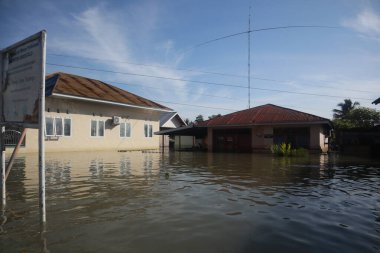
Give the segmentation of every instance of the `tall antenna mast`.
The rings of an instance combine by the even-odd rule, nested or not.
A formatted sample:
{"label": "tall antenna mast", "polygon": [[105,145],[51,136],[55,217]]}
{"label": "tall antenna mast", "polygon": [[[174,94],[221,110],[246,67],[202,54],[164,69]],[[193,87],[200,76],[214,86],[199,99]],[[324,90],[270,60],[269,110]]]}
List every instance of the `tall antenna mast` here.
{"label": "tall antenna mast", "polygon": [[251,106],[251,94],[250,96],[251,90],[250,83],[251,79],[250,72],[251,69],[250,68],[251,63],[250,54],[251,54],[250,52],[251,28],[251,4],[250,4],[249,8],[249,12],[248,29],[248,108],[252,107]]}

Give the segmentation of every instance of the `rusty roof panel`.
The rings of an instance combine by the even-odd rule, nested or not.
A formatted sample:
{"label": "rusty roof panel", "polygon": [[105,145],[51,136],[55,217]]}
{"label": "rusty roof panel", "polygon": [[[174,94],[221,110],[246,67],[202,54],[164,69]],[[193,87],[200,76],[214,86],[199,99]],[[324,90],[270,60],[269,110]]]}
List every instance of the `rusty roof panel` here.
{"label": "rusty roof panel", "polygon": [[278,106],[271,104],[268,104],[260,106],[240,111],[229,114],[199,123],[198,126],[231,126],[263,124],[269,124],[267,125],[275,124],[298,123],[329,122],[329,120],[318,116],[298,111],[283,107]]}
{"label": "rusty roof panel", "polygon": [[54,86],[50,94],[55,93],[101,100],[114,102],[121,103],[138,106],[149,107],[163,109],[168,110],[172,110],[169,108],[164,106],[157,103],[134,94],[109,84],[105,83],[101,81],[80,76],[65,73],[61,72],[57,72],[46,77],[47,81],[56,79]]}

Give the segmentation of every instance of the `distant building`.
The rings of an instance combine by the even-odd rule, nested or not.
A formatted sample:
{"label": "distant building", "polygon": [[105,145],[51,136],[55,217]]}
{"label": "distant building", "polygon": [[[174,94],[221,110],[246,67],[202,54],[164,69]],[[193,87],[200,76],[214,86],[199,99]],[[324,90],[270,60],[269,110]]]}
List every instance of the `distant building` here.
{"label": "distant building", "polygon": [[201,148],[209,151],[230,152],[261,152],[269,151],[273,144],[287,143],[291,143],[293,147],[302,147],[313,151],[324,152],[328,151],[328,138],[331,128],[331,123],[328,119],[302,112],[270,104],[264,105],[214,118],[194,125],[159,132],[156,134],[167,134],[181,136],[193,136],[198,140],[193,143]]}
{"label": "distant building", "polygon": [[[152,134],[160,129],[160,113],[173,113],[172,109],[103,82],[85,77],[58,72],[46,77],[46,114],[45,146],[47,152],[76,151],[105,150],[128,150],[159,149],[159,136]],[[38,152],[38,129],[28,129],[25,142],[19,152]]]}
{"label": "distant building", "polygon": [[[166,113],[162,113],[160,117],[160,131],[178,128],[178,127],[182,127],[187,125],[184,121],[178,114],[177,112],[168,112]],[[175,140],[169,137],[171,136],[167,135],[161,135],[160,146],[161,147],[169,147],[171,142],[173,145]]]}

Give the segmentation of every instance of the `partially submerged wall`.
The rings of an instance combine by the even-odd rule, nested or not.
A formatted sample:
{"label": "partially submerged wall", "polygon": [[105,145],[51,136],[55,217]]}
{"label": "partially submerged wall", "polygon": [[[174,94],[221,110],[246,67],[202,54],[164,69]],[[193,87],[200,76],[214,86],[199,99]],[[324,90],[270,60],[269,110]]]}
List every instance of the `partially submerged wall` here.
{"label": "partially submerged wall", "polygon": [[[55,117],[71,119],[71,136],[46,137],[45,144],[46,152],[79,151],[108,150],[128,150],[159,149],[159,136],[152,134],[152,137],[146,137],[144,131],[144,124],[152,125],[152,133],[159,130],[159,112],[157,111],[132,108],[88,102],[76,101],[65,99],[46,98],[46,117]],[[38,152],[38,130],[29,128],[26,137],[25,147],[20,148],[20,153]],[[120,137],[120,125],[115,125],[111,122],[113,116],[121,117],[121,122],[126,122],[130,123],[131,129],[131,137]],[[91,120],[104,121],[105,123],[104,136],[91,136]],[[7,152],[11,152],[10,148]]]}

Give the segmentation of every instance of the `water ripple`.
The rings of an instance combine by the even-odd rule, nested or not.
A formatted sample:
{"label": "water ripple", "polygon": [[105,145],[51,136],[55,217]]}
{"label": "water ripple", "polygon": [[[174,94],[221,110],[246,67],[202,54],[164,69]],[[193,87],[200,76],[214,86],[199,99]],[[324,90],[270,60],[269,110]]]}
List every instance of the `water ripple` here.
{"label": "water ripple", "polygon": [[89,153],[47,154],[46,176],[48,229],[43,234],[38,224],[38,177],[36,170],[38,162],[35,156],[23,155],[17,160],[8,181],[8,204],[0,219],[4,224],[0,226],[1,234],[0,252],[39,251],[41,243],[52,252],[70,251],[83,252],[123,252],[127,249],[133,252],[336,252],[378,252],[380,245],[380,165],[375,162],[361,160],[359,164],[353,159],[346,160],[327,156],[312,156],[301,159],[289,159],[275,158],[269,155],[186,153],[151,153],[131,152],[125,153],[106,152],[102,153]]}

